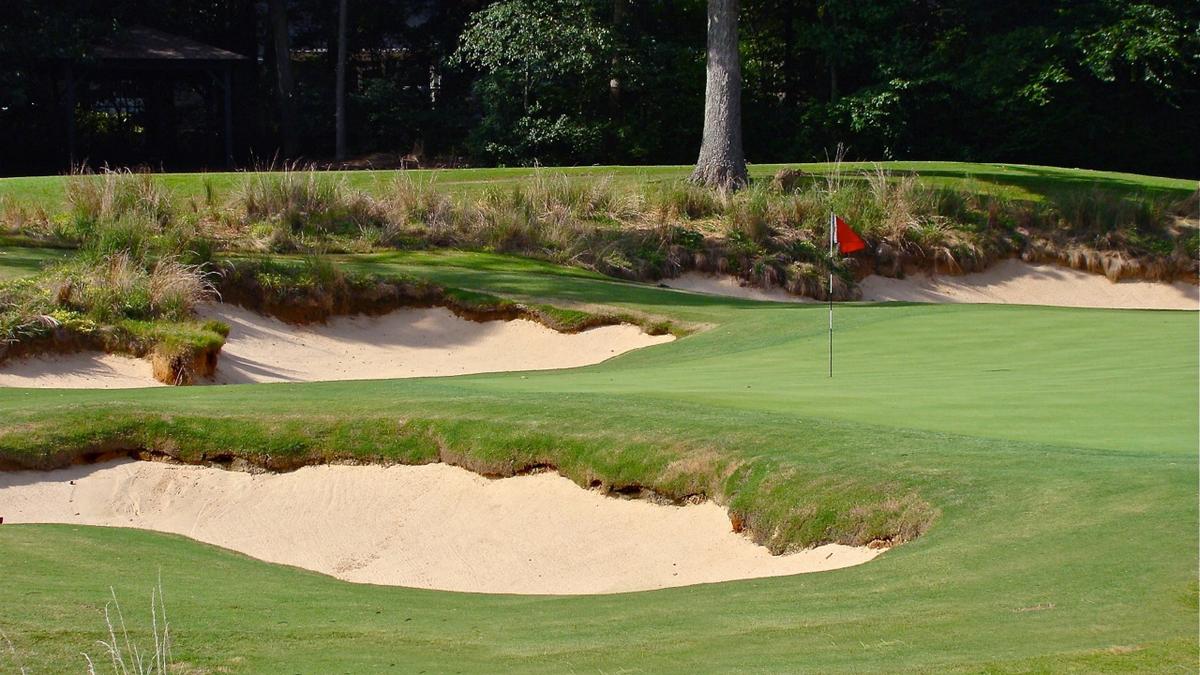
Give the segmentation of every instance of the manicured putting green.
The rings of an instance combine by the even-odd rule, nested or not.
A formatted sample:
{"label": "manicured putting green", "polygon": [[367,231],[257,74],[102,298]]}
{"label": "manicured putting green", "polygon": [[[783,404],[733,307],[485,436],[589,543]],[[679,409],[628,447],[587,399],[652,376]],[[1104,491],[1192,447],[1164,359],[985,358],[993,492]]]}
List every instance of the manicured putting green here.
{"label": "manicured putting green", "polygon": [[170,535],[67,526],[0,526],[0,626],[15,645],[16,659],[35,670],[78,670],[104,631],[102,608],[113,585],[139,640],[147,641],[149,591],[161,569],[178,661],[199,668],[247,672],[644,671],[1000,671],[1193,670],[1196,662],[1197,586],[1197,313],[994,306],[848,305],[837,309],[837,378],[825,378],[825,307],[772,305],[671,292],[503,256],[441,252],[342,258],[345,264],[378,271],[404,271],[513,297],[616,306],[709,327],[690,337],[580,370],[441,379],[120,391],[0,390],[0,451],[10,453],[39,444],[95,443],[135,417],[189,439],[245,449],[265,439],[281,452],[317,452],[322,425],[338,421],[346,443],[422,420],[439,425],[454,448],[484,457],[522,446],[571,461],[581,452],[600,462],[612,447],[610,471],[636,478],[644,469],[629,446],[651,453],[701,450],[742,459],[765,458],[802,478],[829,508],[850,510],[865,488],[916,492],[941,511],[930,532],[866,565],[834,572],[613,596],[558,598],[470,595],[351,585],[299,570],[269,565]]}

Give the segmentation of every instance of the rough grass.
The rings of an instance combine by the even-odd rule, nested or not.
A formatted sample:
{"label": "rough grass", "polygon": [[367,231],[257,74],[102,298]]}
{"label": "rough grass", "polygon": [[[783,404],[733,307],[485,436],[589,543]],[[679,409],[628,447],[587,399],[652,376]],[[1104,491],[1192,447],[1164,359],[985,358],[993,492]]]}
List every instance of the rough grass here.
{"label": "rough grass", "polygon": [[[1179,184],[1150,179],[1119,181],[1114,177],[1045,171],[1039,200],[1015,197],[970,181],[953,184],[894,165],[847,166],[842,174],[810,173],[788,168],[730,197],[677,181],[632,183],[617,176],[538,170],[520,180],[484,181],[473,191],[458,190],[440,174],[398,174],[384,185],[357,187],[352,174],[332,174],[296,169],[245,174],[225,194],[215,188],[213,178],[205,178],[203,196],[172,207],[165,185],[180,178],[113,173],[68,178],[65,214],[39,217],[8,200],[8,225],[26,237],[71,241],[100,249],[127,248],[136,252],[150,240],[174,241],[173,251],[190,262],[212,258],[213,249],[272,252],[360,252],[392,248],[454,247],[522,254],[642,281],[672,276],[691,269],[736,275],[753,284],[822,297],[829,291],[813,281],[815,270],[833,266],[840,279],[834,297],[854,299],[857,280],[871,273],[898,276],[920,271],[960,273],[983,269],[999,258],[1019,256],[1030,261],[1051,261],[1119,279],[1136,277],[1156,280],[1197,279],[1197,262],[1191,246],[1198,229],[1187,202],[1196,198]],[[830,210],[838,212],[865,235],[870,249],[850,258],[828,257],[826,224]]]}
{"label": "rough grass", "polygon": [[43,351],[68,351],[94,349],[153,358],[157,379],[175,383],[190,382],[194,377],[210,374],[225,333],[220,328],[193,321],[195,306],[217,297],[208,261],[211,252],[186,224],[175,222],[156,183],[142,175],[107,173],[99,180],[82,183],[70,193],[73,205],[71,230],[80,236],[81,247],[77,254],[43,269],[31,277],[0,281],[0,359]]}

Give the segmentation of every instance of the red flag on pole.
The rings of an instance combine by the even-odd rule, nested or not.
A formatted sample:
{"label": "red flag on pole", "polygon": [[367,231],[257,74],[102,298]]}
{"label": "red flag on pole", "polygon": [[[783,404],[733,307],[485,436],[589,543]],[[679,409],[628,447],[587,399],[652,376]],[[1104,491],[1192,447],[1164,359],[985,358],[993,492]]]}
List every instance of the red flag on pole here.
{"label": "red flag on pole", "polygon": [[867,248],[867,244],[844,220],[839,217],[835,216],[836,229],[835,242],[837,243],[839,252],[843,254],[850,254]]}

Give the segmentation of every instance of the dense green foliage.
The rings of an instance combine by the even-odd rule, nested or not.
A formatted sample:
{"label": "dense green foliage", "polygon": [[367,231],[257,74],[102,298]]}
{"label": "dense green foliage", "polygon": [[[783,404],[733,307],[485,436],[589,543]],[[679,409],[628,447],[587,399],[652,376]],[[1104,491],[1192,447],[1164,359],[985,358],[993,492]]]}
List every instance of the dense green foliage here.
{"label": "dense green foliage", "polygon": [[[841,142],[859,159],[939,158],[1084,166],[1188,177],[1200,175],[1200,122],[1192,112],[1200,107],[1200,8],[1185,0],[938,1],[744,0],[741,19],[746,154],[752,163],[823,160]],[[425,0],[386,0],[349,6],[349,143],[373,163],[423,147],[425,160],[495,164],[684,163],[694,161],[699,144],[704,90],[704,1],[634,2],[627,0],[476,0],[448,3]],[[85,67],[91,43],[127,25],[148,24],[257,58],[243,67],[236,80],[236,152],[243,165],[277,158],[279,130],[273,56],[264,5],[246,0],[195,0],[149,5],[128,1],[61,4],[14,0],[0,20],[0,173],[11,175],[65,168],[61,76],[46,58],[70,58]],[[79,160],[174,167],[220,166],[221,125],[212,105],[197,104],[212,93],[210,82],[190,81],[180,85],[177,142],[152,137],[148,113],[126,103],[153,99],[155,83],[117,77],[90,83],[78,93]],[[302,151],[307,158],[329,157],[333,142],[333,82],[337,3],[288,0]]]}
{"label": "dense green foliage", "polygon": [[733,459],[765,470],[753,480],[784,480],[783,489],[737,493],[764,497],[754,508],[775,517],[788,512],[841,513],[882,497],[914,493],[940,511],[929,531],[866,565],[832,572],[612,596],[530,597],[446,593],[350,584],[151,532],[69,526],[0,526],[6,584],[0,594],[0,627],[15,647],[0,663],[56,671],[81,669],[80,653],[105,635],[102,610],[114,585],[136,640],[149,641],[147,598],[161,568],[177,661],[195,668],[249,672],[420,670],[563,672],[572,670],[894,672],[1166,671],[1191,669],[1196,661],[1197,567],[1197,340],[1194,313],[952,305],[852,305],[838,309],[838,377],[825,378],[825,308],[704,297],[607,279],[576,269],[491,254],[404,252],[344,259],[361,272],[419,275],[441,283],[529,302],[590,303],[712,326],[710,330],[581,370],[411,380],[110,391],[0,390],[0,447],[9,455],[77,451],[103,439],[153,439],[180,452],[202,451],[306,458],[345,448],[428,461],[438,454],[420,435],[434,432],[451,455],[465,462],[558,461],[570,475],[653,484],[675,458],[695,467]]}

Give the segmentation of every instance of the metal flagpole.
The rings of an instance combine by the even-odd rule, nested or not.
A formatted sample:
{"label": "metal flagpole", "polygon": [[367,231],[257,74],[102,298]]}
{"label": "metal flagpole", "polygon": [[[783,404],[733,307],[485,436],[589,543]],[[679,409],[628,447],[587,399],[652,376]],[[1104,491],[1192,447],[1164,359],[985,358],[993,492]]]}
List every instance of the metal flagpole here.
{"label": "metal flagpole", "polygon": [[833,298],[832,294],[833,282],[833,260],[836,241],[836,215],[831,211],[829,223],[829,261],[828,293],[829,339],[829,377],[833,378]]}

